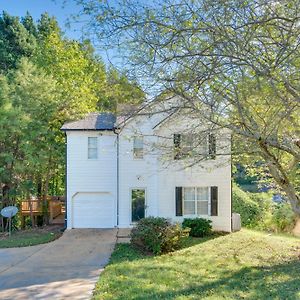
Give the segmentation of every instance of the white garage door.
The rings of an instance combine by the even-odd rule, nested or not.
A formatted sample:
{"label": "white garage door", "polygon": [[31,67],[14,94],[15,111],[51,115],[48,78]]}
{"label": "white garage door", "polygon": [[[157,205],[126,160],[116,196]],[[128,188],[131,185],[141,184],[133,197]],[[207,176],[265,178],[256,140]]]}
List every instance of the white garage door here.
{"label": "white garage door", "polygon": [[113,228],[115,224],[114,205],[113,196],[109,193],[78,193],[73,199],[73,228]]}

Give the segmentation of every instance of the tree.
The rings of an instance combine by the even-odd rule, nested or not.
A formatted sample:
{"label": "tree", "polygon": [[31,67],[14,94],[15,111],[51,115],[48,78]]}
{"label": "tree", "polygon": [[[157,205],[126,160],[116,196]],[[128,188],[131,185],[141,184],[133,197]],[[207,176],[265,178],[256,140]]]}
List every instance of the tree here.
{"label": "tree", "polygon": [[55,78],[60,87],[63,101],[61,101],[61,120],[72,119],[91,111],[96,111],[98,102],[100,101],[99,96],[104,95],[105,77],[105,69],[103,63],[91,57],[89,53],[83,49],[82,45],[76,41],[70,41],[61,37],[60,34],[55,31],[43,38],[42,42],[34,61],[39,67],[44,69],[47,73]]}
{"label": "tree", "polygon": [[2,192],[1,194],[3,201],[2,205],[9,204],[10,202],[10,197],[12,193],[12,189],[14,188],[13,180],[14,160],[19,158],[18,140],[19,140],[20,128],[22,128],[24,121],[21,114],[19,109],[14,109],[10,97],[10,88],[8,83],[7,78],[1,75],[0,80],[0,185]]}
{"label": "tree", "polygon": [[[7,77],[2,77],[1,82],[1,99],[0,103],[1,113],[1,127],[0,144],[1,152],[0,161],[2,167],[0,171],[0,179],[1,187],[6,186],[7,196],[5,200],[12,204],[16,202],[16,195],[22,195],[26,196],[34,191],[37,182],[42,181],[47,185],[47,180],[55,173],[55,169],[56,164],[63,164],[63,156],[61,159],[61,148],[59,152],[55,141],[56,133],[52,126],[57,107],[57,103],[59,98],[59,94],[56,89],[56,82],[42,71],[37,68],[23,57],[18,65],[16,70],[12,70]],[[43,191],[46,195],[48,191]]]}
{"label": "tree", "polygon": [[17,203],[21,199],[27,199],[32,196],[37,196],[45,200],[48,195],[60,195],[64,194],[65,160],[65,135],[60,129],[65,121],[78,118],[87,113],[102,110],[115,110],[118,102],[129,101],[132,94],[144,97],[139,88],[117,72],[112,76],[106,69],[101,59],[95,52],[89,41],[80,42],[65,38],[58,25],[56,19],[44,13],[38,22],[34,22],[32,17],[28,12],[22,20],[4,13],[0,18],[0,64],[1,68],[0,81],[0,205],[4,206]]}
{"label": "tree", "polygon": [[42,14],[40,19],[39,20],[37,25],[38,33],[38,34],[41,38],[49,36],[51,34],[55,33],[61,36],[62,34],[61,30],[55,17],[50,17],[48,13],[47,12]]}
{"label": "tree", "polygon": [[[68,39],[63,37],[57,25],[55,25],[54,20],[43,16],[38,26],[40,35],[40,47],[34,60],[37,65],[45,70],[55,78],[60,86],[63,98],[61,111],[62,115],[61,119],[73,119],[88,112],[98,110],[115,111],[118,103],[135,102],[140,102],[144,98],[144,94],[136,84],[129,81],[125,75],[121,75],[115,70],[111,70],[107,71],[104,64],[99,56],[94,53],[94,50],[90,42],[86,40],[81,43],[77,41]],[[47,29],[47,24],[51,27]]]}
{"label": "tree", "polygon": [[33,18],[28,11],[25,16],[21,18],[21,22],[26,29],[28,33],[33,35],[36,39],[38,35],[38,32],[36,24],[33,19]]}
{"label": "tree", "polygon": [[127,78],[125,74],[120,74],[115,68],[110,68],[107,72],[107,82],[106,97],[99,103],[99,107],[105,110],[116,111],[118,104],[125,104],[136,105],[141,103],[145,96],[143,91],[136,82],[130,82],[128,78]]}
{"label": "tree", "polygon": [[35,49],[36,45],[36,41],[34,35],[27,30],[20,21],[18,17],[11,16],[4,11],[0,19],[0,68],[2,73],[7,71],[11,68],[15,68],[18,61],[21,57],[31,57]]}
{"label": "tree", "polygon": [[300,66],[299,37],[300,2],[296,0],[272,1],[251,0],[243,1],[236,0],[216,1],[207,0],[189,1],[157,1],[150,3],[141,3],[129,0],[112,2],[107,1],[77,0],[83,6],[83,12],[89,16],[89,27],[103,45],[114,48],[119,45],[128,58],[127,66],[139,77],[141,83],[153,93],[153,86],[157,86],[156,93],[163,91],[181,96],[185,107],[189,107],[202,118],[205,118],[217,126],[230,129],[240,142],[238,151],[243,150],[256,159],[263,160],[273,178],[287,196],[296,215],[300,218],[300,200],[298,180],[299,176],[300,146],[299,132],[300,100],[300,88],[298,70]]}

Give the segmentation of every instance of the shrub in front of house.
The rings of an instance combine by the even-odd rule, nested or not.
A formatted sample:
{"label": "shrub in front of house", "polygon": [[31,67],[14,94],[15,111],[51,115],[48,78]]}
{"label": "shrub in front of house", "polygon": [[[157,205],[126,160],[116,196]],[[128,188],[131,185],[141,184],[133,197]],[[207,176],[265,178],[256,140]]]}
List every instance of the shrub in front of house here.
{"label": "shrub in front of house", "polygon": [[256,226],[261,217],[261,211],[260,207],[257,202],[252,200],[249,193],[246,192],[241,189],[238,185],[234,184],[233,186],[232,193],[232,206],[233,212],[238,213],[240,213],[242,226],[252,227],[252,228]]}
{"label": "shrub in front of house", "polygon": [[157,255],[165,253],[171,252],[180,248],[182,243],[183,239],[189,235],[189,229],[183,229],[180,225],[176,224],[171,224],[167,219],[159,217],[148,217],[140,220],[132,231],[131,234],[131,243],[136,247],[147,253],[151,253]]}
{"label": "shrub in front of house", "polygon": [[202,237],[209,236],[212,232],[212,226],[211,224],[212,222],[213,221],[202,218],[195,218],[193,219],[189,218],[185,218],[183,222],[182,223],[182,227],[185,228],[190,228],[190,236],[197,237]]}

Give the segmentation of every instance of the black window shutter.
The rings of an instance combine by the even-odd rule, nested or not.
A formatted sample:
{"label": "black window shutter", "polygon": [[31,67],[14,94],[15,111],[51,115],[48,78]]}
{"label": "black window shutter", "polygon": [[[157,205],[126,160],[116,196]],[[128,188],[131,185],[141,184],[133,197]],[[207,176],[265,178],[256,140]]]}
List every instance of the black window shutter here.
{"label": "black window shutter", "polygon": [[176,216],[182,216],[182,187],[176,187],[175,190],[175,198],[176,212]]}
{"label": "black window shutter", "polygon": [[211,189],[211,216],[218,216],[218,187],[216,186],[212,186]]}
{"label": "black window shutter", "polygon": [[212,159],[216,159],[216,136],[213,134],[209,134],[209,157]]}
{"label": "black window shutter", "polygon": [[180,159],[180,155],[181,143],[181,135],[179,134],[174,134],[173,138],[174,144],[174,159]]}

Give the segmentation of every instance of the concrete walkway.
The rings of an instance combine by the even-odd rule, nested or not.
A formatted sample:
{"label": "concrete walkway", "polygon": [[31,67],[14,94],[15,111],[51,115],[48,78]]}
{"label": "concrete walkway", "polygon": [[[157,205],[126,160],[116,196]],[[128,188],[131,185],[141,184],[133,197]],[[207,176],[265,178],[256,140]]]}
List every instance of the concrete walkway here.
{"label": "concrete walkway", "polygon": [[117,229],[73,229],[65,232],[62,237],[51,243],[29,247],[22,248],[0,249],[0,300],[41,299],[45,300],[50,299],[90,299],[93,290],[98,279],[100,273],[108,262],[116,241]]}

